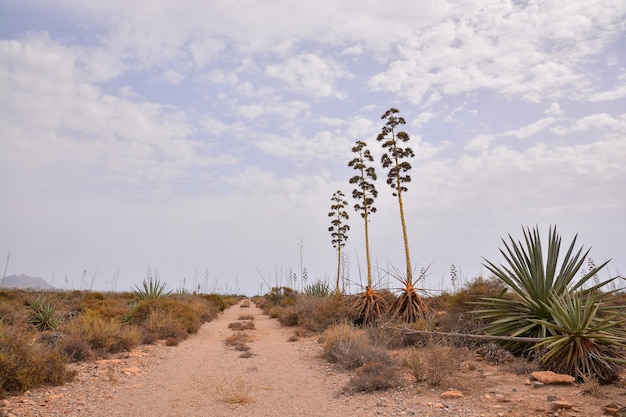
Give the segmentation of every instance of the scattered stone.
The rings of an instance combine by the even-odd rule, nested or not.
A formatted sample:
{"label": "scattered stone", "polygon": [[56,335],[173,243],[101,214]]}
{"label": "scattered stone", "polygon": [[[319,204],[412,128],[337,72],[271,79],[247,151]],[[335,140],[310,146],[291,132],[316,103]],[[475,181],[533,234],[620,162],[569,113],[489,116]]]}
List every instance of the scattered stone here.
{"label": "scattered stone", "polygon": [[572,404],[566,401],[561,400],[557,400],[557,401],[552,402],[552,409],[556,411],[570,409],[574,406]]}
{"label": "scattered stone", "polygon": [[575,378],[569,375],[562,374],[558,374],[551,371],[536,371],[531,374],[531,377],[535,380],[549,385],[560,384],[572,384],[575,382]]}
{"label": "scattered stone", "polygon": [[549,402],[553,402],[558,400],[558,397],[557,397],[553,395],[548,395],[547,397],[547,401]]}
{"label": "scattered stone", "polygon": [[126,368],[122,371],[127,375],[136,375],[141,373],[141,371],[138,367],[134,366]]}
{"label": "scattered stone", "polygon": [[455,398],[459,398],[463,397],[463,393],[457,390],[450,390],[442,393],[440,396],[442,399]]}
{"label": "scattered stone", "polygon": [[433,405],[435,406],[433,407],[438,408],[445,408],[445,405],[442,403],[437,403]]}
{"label": "scattered stone", "polygon": [[609,415],[617,417],[621,417],[625,415],[626,415],[626,406],[622,406],[613,402],[602,407],[603,412],[607,413]]}
{"label": "scattered stone", "polygon": [[525,385],[532,385],[532,383],[530,379],[526,379],[524,382]]}
{"label": "scattered stone", "polygon": [[533,381],[532,384],[533,388],[540,388],[545,386],[546,385],[542,382],[537,381]]}

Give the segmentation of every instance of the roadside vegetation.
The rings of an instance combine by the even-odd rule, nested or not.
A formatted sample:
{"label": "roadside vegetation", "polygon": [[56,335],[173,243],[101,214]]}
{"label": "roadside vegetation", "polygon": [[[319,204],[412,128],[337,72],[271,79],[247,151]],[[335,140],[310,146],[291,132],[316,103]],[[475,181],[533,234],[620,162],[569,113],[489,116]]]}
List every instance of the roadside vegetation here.
{"label": "roadside vegetation", "polygon": [[10,395],[15,395],[41,385],[60,385],[73,379],[74,373],[71,369],[71,363],[106,358],[128,351],[143,344],[161,343],[173,347],[197,331],[203,323],[213,320],[221,311],[239,301],[240,297],[211,294],[182,294],[166,291],[165,284],[149,276],[134,292],[118,293],[105,293],[86,291],[33,291],[4,289],[0,291],[0,399]]}

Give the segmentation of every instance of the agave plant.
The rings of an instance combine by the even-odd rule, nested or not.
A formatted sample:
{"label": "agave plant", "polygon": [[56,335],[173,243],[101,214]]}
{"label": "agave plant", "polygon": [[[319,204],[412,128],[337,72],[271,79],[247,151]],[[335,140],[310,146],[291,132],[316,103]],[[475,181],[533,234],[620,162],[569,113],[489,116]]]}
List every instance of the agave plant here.
{"label": "agave plant", "polygon": [[609,383],[617,380],[626,361],[626,318],[622,311],[609,311],[603,307],[600,295],[578,291],[574,293],[566,293],[561,296],[552,296],[548,305],[552,314],[551,321],[537,320],[538,324],[545,326],[551,335],[535,345],[533,349],[541,352],[540,360],[547,369],[575,376],[580,380],[592,378],[601,383]]}
{"label": "agave plant", "polygon": [[[497,266],[488,260],[485,265],[494,275],[505,283],[508,288],[496,297],[482,297],[477,303],[485,309],[476,311],[482,319],[491,320],[485,329],[489,334],[517,337],[534,337],[542,339],[529,349],[540,354],[540,359],[547,368],[572,374],[580,378],[587,376],[603,381],[609,381],[615,378],[623,358],[621,351],[624,345],[624,307],[610,311],[605,302],[612,292],[601,292],[600,288],[614,281],[615,277],[591,286],[586,286],[609,261],[580,274],[580,270],[589,252],[581,247],[577,251],[575,236],[559,266],[561,237],[556,233],[556,227],[550,227],[546,259],[544,260],[539,232],[536,227],[532,230],[524,229],[525,245],[510,238],[510,245],[503,240],[506,250],[500,250],[509,266]],[[530,346],[513,341],[506,346],[520,354]],[[513,290],[510,295],[505,294],[507,289]]]}
{"label": "agave plant", "polygon": [[38,331],[52,330],[56,329],[60,323],[57,312],[56,306],[40,296],[31,299],[29,303],[29,307],[31,311],[31,316],[29,321]]}
{"label": "agave plant", "polygon": [[[586,289],[582,289],[609,261],[595,267],[577,279],[580,270],[590,250],[584,252],[582,247],[575,251],[576,238],[575,236],[559,266],[561,239],[554,226],[550,228],[547,249],[547,256],[544,260],[540,236],[537,226],[532,231],[528,228],[524,230],[525,245],[509,236],[510,245],[503,239],[505,250],[499,249],[508,266],[498,266],[486,259],[485,267],[506,284],[512,292],[509,296],[503,293],[496,297],[483,297],[476,303],[487,308],[476,311],[482,319],[493,320],[485,329],[488,334],[531,337],[545,337],[550,334],[546,322],[553,322],[553,308],[550,303],[553,297],[560,297],[569,292],[581,290],[583,294],[591,293],[611,282],[615,277],[596,284]],[[510,347],[521,347],[514,343]]]}
{"label": "agave plant", "polygon": [[148,271],[148,277],[142,281],[142,287],[136,286],[134,288],[134,292],[137,297],[141,300],[152,300],[160,298],[169,295],[173,292],[171,291],[166,292],[167,283],[161,282],[158,278],[154,277]]}

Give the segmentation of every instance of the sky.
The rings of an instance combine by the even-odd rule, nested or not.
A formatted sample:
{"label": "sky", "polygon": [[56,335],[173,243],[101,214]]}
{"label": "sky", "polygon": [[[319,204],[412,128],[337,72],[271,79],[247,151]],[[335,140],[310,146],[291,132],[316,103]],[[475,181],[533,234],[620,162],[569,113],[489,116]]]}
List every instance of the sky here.
{"label": "sky", "polygon": [[388,108],[399,108],[414,156],[404,204],[413,269],[428,271],[418,286],[433,292],[451,288],[451,267],[457,269],[457,285],[487,273],[485,259],[502,264],[502,238],[523,239],[523,228],[538,227],[545,241],[551,225],[562,235],[564,250],[576,235],[596,265],[611,259],[601,278],[626,273],[626,4],[623,0],[485,1],[383,1],[273,0],[151,1],[0,0],[0,264],[7,273],[40,276],[59,288],[127,291],[153,275],[173,289],[258,294],[275,285],[303,286],[324,279],[334,284],[338,256],[331,243],[329,210],[333,193],[339,189],[348,197],[350,233],[344,251],[344,274],[354,291],[366,276],[364,222],[353,206],[350,162],[355,141],[365,141],[375,158],[378,196],[369,226],[375,282],[394,289],[405,263],[399,208],[380,162],[382,149],[376,138],[385,122],[380,118]]}

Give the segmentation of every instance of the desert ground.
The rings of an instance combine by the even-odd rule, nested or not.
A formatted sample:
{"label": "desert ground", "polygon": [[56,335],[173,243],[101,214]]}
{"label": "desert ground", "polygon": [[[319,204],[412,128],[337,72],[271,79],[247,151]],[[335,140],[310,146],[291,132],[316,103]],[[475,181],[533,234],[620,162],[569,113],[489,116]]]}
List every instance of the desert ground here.
{"label": "desert ground", "polygon": [[[160,344],[144,346],[113,358],[75,365],[78,372],[73,382],[59,387],[45,387],[3,400],[0,406],[0,416],[59,416],[122,417],[145,416],[200,417],[363,416],[473,416],[496,417],[569,416],[586,417],[610,415],[626,417],[626,387],[624,382],[599,388],[599,392],[592,396],[580,384],[554,385],[533,383],[529,374],[516,373],[506,367],[489,365],[476,358],[468,369],[448,378],[445,385],[434,387],[416,381],[405,367],[398,386],[390,390],[367,393],[352,393],[344,390],[352,374],[322,359],[319,336],[294,337],[294,329],[283,327],[275,320],[271,319],[253,304],[246,308],[241,303],[228,309],[216,319],[203,325],[199,332],[173,348]],[[234,335],[244,333],[250,338],[244,343],[236,346],[225,342]],[[254,328],[242,332],[233,328],[232,323],[254,323]]]}

